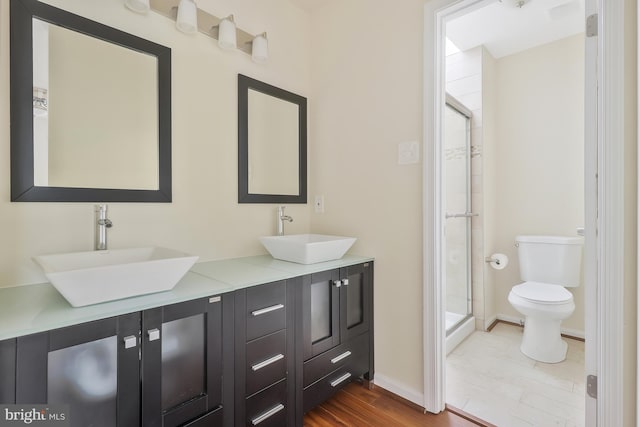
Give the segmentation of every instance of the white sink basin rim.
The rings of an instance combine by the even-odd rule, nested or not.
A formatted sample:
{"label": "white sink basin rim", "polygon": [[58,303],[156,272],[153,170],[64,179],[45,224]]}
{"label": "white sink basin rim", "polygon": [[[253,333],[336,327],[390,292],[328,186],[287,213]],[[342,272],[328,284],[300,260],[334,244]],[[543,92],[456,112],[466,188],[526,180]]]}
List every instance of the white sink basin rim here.
{"label": "white sink basin rim", "polygon": [[137,248],[80,252],[37,256],[33,259],[41,266],[47,278],[72,306],[77,307],[168,290],[172,289],[198,259],[198,257],[171,249],[158,247]]}
{"label": "white sink basin rim", "polygon": [[311,264],[339,259],[347,252],[357,239],[350,237],[326,235],[314,234],[299,234],[297,235],[273,236],[260,237],[260,241],[273,258],[303,264]]}

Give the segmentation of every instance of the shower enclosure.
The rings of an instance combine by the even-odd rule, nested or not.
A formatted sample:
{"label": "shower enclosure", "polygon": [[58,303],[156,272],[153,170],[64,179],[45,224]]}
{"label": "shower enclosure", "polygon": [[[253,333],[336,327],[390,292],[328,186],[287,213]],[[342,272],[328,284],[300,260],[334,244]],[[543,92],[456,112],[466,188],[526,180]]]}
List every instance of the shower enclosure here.
{"label": "shower enclosure", "polygon": [[445,316],[446,334],[448,339],[455,330],[472,316],[471,257],[471,218],[476,215],[471,212],[471,112],[454,98],[447,94],[443,128],[444,168],[445,243],[444,254],[446,290],[446,312]]}

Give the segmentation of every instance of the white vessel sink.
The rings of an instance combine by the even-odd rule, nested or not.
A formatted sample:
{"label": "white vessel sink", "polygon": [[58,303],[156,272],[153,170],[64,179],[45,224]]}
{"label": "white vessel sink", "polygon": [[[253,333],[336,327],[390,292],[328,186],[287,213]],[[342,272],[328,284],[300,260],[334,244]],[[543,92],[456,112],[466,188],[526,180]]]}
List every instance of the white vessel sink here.
{"label": "white vessel sink", "polygon": [[356,240],[356,238],[314,234],[301,234],[297,235],[273,236],[260,237],[260,241],[273,258],[303,264],[311,264],[339,259],[346,253]]}
{"label": "white vessel sink", "polygon": [[155,247],[81,252],[37,256],[33,258],[42,268],[46,276],[52,284],[67,300],[72,306],[77,307],[172,289],[194,264],[198,257],[170,249]]}

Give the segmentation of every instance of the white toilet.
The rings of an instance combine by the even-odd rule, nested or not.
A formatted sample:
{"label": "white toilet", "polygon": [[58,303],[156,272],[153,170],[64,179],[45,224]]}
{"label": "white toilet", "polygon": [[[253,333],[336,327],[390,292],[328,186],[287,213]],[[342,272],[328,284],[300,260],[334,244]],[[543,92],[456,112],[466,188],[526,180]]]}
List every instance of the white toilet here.
{"label": "white toilet", "polygon": [[549,363],[557,363],[566,359],[567,343],[561,339],[560,324],[573,313],[575,306],[572,294],[565,287],[578,287],[580,283],[583,239],[579,237],[539,236],[516,236],[520,269],[520,277],[524,282],[513,287],[507,299],[516,310],[525,316],[524,334],[521,345],[522,353],[534,360]]}

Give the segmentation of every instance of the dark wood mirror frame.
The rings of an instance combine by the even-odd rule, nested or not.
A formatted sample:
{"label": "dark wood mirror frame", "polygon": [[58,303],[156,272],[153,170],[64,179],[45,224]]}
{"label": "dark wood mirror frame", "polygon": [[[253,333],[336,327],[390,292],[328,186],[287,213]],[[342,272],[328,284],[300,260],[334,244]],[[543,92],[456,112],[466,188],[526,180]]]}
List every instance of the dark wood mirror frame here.
{"label": "dark wood mirror frame", "polygon": [[[276,203],[303,204],[307,203],[307,99],[304,97],[246,76],[239,74],[238,79],[238,203]],[[248,124],[248,94],[250,89],[290,102],[298,106],[298,141],[299,145],[298,158],[298,176],[299,190],[297,195],[263,194],[249,193],[249,185],[248,174],[249,170],[248,159]]]}
{"label": "dark wood mirror frame", "polygon": [[[171,49],[35,0],[11,0],[10,11],[10,70],[11,153],[11,200],[15,202],[172,202],[171,157]],[[33,103],[33,76],[32,21],[34,18],[111,43],[155,56],[157,60],[158,100],[158,190],[149,190],[49,187],[34,186]]]}

